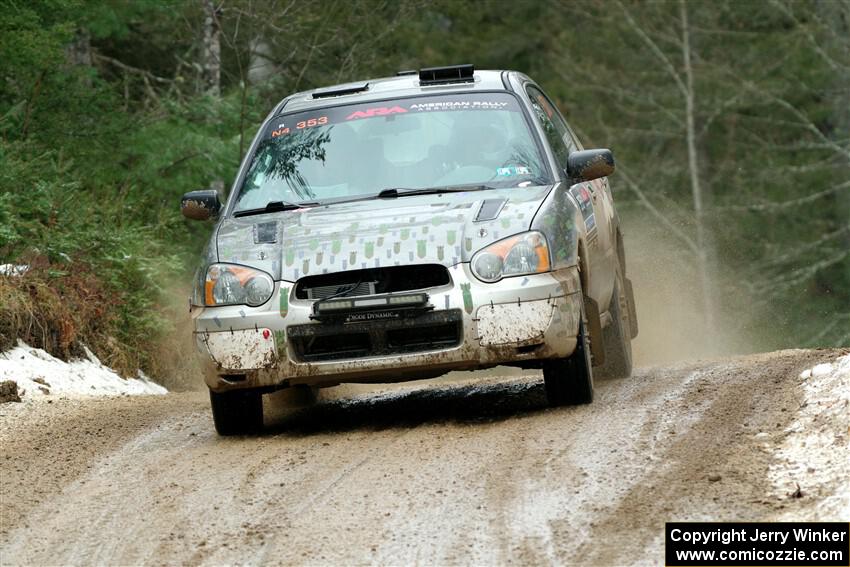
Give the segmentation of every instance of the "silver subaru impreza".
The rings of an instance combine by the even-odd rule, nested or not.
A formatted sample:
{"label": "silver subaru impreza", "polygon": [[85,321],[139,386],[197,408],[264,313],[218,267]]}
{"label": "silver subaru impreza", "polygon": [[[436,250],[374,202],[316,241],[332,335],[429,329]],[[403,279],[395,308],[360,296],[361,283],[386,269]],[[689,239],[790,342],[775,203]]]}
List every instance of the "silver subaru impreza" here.
{"label": "silver subaru impreza", "polygon": [[553,405],[588,403],[593,399],[593,366],[605,365],[607,373],[625,377],[631,373],[631,339],[638,334],[633,295],[627,274],[622,233],[607,178],[615,169],[610,150],[585,149],[548,96],[528,77],[515,71],[475,71],[471,64],[422,70],[294,94],[281,101],[267,117],[247,153],[225,205],[211,189],[184,194],[180,208],[187,218],[218,220],[196,275],[191,302],[197,348],[204,360],[215,426],[222,436],[257,431],[263,425],[263,394],[289,387],[325,387],[347,382],[392,382],[435,377],[453,370],[473,370],[502,365],[542,370],[548,402]]}

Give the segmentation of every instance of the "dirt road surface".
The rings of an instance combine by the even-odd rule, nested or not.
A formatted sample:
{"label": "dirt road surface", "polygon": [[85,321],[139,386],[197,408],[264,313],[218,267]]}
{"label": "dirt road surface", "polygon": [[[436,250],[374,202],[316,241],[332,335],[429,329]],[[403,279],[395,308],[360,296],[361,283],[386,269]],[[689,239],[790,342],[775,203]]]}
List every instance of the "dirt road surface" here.
{"label": "dirt road surface", "polygon": [[1,514],[0,559],[1,564],[365,564],[629,564],[662,562],[664,521],[681,520],[849,519],[846,470],[848,431],[847,395],[810,389],[800,371],[835,359],[847,351],[793,351],[637,370],[630,380],[597,380],[597,399],[591,406],[546,409],[541,379],[537,375],[421,383],[323,400],[310,409],[269,408],[265,435],[222,439],[214,433],[204,393],[170,394],[166,396],[57,401],[0,405]]}

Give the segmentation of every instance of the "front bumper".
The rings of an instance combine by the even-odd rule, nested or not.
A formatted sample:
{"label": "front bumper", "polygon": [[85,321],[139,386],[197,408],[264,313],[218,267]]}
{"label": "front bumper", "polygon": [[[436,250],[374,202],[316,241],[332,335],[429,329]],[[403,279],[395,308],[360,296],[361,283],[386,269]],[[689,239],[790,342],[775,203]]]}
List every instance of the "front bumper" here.
{"label": "front bumper", "polygon": [[[327,387],[345,382],[393,382],[434,377],[453,370],[472,370],[510,363],[517,364],[568,356],[575,350],[581,307],[579,275],[576,267],[550,273],[508,278],[493,284],[482,283],[471,275],[468,264],[459,264],[450,270],[451,284],[425,290],[434,309],[421,317],[350,323],[323,323],[311,319],[313,301],[294,299],[290,282],[278,282],[272,299],[261,307],[234,306],[193,309],[197,347],[206,363],[206,384],[215,391],[243,388],[275,388],[301,384]],[[304,345],[314,345],[319,341],[331,346],[306,350]],[[351,335],[351,341],[330,342]]]}

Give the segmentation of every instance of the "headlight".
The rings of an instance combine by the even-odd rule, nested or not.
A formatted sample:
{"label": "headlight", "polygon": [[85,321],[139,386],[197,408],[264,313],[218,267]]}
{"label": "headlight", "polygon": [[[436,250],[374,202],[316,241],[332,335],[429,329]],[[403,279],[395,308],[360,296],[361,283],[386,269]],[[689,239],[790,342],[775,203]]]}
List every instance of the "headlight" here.
{"label": "headlight", "polygon": [[479,251],[473,256],[471,265],[473,274],[484,282],[492,283],[506,277],[546,272],[550,270],[549,252],[545,237],[540,232],[532,231],[499,241]]}
{"label": "headlight", "polygon": [[215,306],[244,304],[255,307],[263,304],[271,297],[274,286],[273,278],[264,272],[247,267],[229,264],[212,264],[207,269],[204,288],[206,306]]}

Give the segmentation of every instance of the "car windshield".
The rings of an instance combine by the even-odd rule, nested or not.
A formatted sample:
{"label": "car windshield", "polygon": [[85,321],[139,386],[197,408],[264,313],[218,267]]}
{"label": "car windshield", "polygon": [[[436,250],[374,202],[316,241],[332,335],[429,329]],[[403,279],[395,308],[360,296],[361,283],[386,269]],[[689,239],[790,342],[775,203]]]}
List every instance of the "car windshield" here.
{"label": "car windshield", "polygon": [[548,174],[518,102],[512,95],[504,93],[474,93],[419,97],[341,106],[283,115],[273,120],[266,128],[238,195],[234,212],[265,207],[269,202],[312,203],[374,195],[386,188],[422,189],[447,186],[482,185],[493,187],[521,187],[548,182]]}

